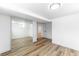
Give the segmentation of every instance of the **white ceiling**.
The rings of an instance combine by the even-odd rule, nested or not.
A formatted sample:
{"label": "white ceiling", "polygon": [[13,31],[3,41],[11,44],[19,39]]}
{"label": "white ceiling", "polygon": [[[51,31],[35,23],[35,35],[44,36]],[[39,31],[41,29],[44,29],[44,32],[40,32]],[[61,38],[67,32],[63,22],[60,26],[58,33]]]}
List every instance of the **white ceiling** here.
{"label": "white ceiling", "polygon": [[[63,3],[62,6],[59,8],[58,9],[52,10],[47,7],[49,6],[49,3],[19,3],[19,4],[0,4],[0,6],[1,8],[0,8],[0,13],[4,13],[4,11],[5,11],[5,13],[8,13],[12,15],[12,14],[16,16],[23,17],[23,18],[28,18],[28,19],[35,19],[35,18],[41,21],[41,20],[46,20],[46,21],[49,21],[55,18],[61,17],[66,15],[74,14],[74,13],[79,13],[79,3]],[[32,16],[32,18],[30,16]],[[28,16],[28,15],[30,15]],[[6,10],[6,11],[5,10]]]}
{"label": "white ceiling", "polygon": [[74,4],[76,3],[66,3],[62,4],[62,6],[57,9],[53,10],[52,10],[48,8],[49,4],[50,3],[31,3],[29,4],[24,4],[20,5],[20,8],[23,8],[25,10],[29,10],[38,15],[40,15],[40,16],[45,18],[51,20],[55,18],[61,17],[67,15],[75,13],[78,13],[79,11],[79,3]]}

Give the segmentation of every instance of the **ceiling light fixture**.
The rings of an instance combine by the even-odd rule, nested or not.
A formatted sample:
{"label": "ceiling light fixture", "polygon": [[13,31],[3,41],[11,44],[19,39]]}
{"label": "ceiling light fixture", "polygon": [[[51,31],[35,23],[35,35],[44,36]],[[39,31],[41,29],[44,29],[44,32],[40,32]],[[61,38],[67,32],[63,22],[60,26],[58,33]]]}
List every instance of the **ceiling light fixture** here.
{"label": "ceiling light fixture", "polygon": [[61,3],[54,3],[50,4],[50,9],[54,10],[55,9],[59,8],[61,5]]}

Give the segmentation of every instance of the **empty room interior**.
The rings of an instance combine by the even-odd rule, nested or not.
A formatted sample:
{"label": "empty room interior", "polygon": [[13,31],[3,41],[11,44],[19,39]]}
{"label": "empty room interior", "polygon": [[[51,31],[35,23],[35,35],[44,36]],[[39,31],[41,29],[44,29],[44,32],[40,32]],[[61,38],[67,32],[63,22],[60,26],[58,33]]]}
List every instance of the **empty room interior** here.
{"label": "empty room interior", "polygon": [[10,3],[0,4],[0,56],[79,56],[79,3],[62,3],[60,2],[56,3],[52,2],[53,3]]}

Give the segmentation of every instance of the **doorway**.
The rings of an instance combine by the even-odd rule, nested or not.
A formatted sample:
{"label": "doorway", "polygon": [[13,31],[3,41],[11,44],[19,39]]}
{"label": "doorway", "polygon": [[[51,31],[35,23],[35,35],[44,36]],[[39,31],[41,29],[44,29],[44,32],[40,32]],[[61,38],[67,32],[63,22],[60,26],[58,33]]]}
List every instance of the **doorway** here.
{"label": "doorway", "polygon": [[32,31],[33,27],[32,24],[33,26],[32,22],[25,19],[18,18],[14,17],[13,19],[12,17],[12,50],[16,50],[25,46],[28,46],[32,44],[33,34],[33,29]]}

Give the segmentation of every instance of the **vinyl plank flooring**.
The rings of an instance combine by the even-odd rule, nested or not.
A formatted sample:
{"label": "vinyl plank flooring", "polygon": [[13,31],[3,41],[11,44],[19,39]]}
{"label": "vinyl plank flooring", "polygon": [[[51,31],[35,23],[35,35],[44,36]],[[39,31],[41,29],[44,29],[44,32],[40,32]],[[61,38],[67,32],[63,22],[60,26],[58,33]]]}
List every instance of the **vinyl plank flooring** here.
{"label": "vinyl plank flooring", "polygon": [[39,38],[37,42],[33,43],[32,40],[33,39],[29,37],[27,38],[28,37],[24,38],[16,39],[12,40],[12,49],[9,51],[1,54],[1,56],[79,56],[79,51],[78,51],[71,49],[61,46],[58,45],[53,43],[52,42],[50,39],[43,38]]}

